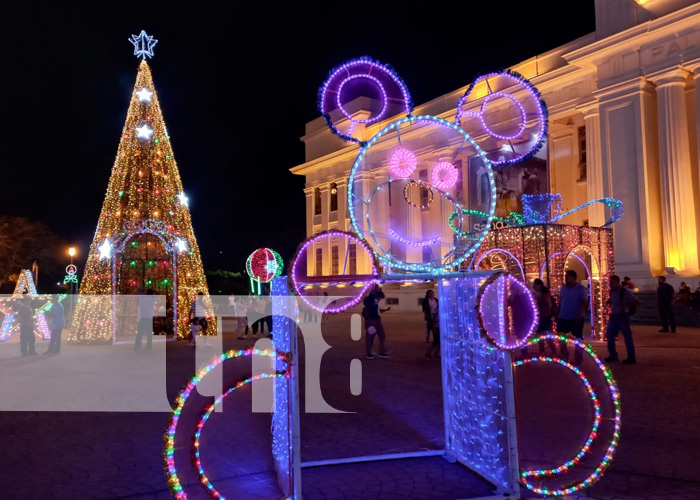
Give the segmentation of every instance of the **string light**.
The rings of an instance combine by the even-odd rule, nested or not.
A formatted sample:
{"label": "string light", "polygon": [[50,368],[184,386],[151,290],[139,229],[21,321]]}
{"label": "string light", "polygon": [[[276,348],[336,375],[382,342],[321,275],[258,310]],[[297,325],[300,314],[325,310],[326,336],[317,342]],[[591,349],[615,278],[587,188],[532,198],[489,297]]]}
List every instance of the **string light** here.
{"label": "string light", "polygon": [[391,156],[389,164],[390,171],[395,178],[409,178],[414,171],[417,165],[417,160],[414,153],[404,148],[399,148]]}
{"label": "string light", "polygon": [[281,275],[283,268],[283,262],[281,256],[274,250],[267,248],[259,248],[251,253],[246,262],[246,271],[251,278],[260,283],[267,283],[277,276]]}
{"label": "string light", "polygon": [[[169,488],[177,500],[186,500],[188,496],[180,480],[175,462],[175,437],[180,416],[189,397],[200,381],[214,368],[228,359],[243,357],[258,356],[269,357],[285,363],[287,369],[273,374],[262,374],[244,379],[216,399],[215,403],[209,407],[213,411],[214,407],[229,394],[239,388],[258,379],[273,377],[283,377],[287,378],[291,360],[291,355],[287,353],[279,353],[273,350],[264,350],[250,348],[241,350],[232,350],[215,357],[195,374],[178,396],[175,402],[175,408],[170,417],[170,421],[165,434],[164,459]],[[193,464],[200,480],[200,484],[213,494],[215,490],[201,467],[201,461],[199,457],[199,438],[202,428],[212,411],[208,411],[199,419],[197,427],[196,446],[192,451],[196,459]],[[215,497],[222,498],[218,492],[216,492]]]}
{"label": "string light", "polygon": [[[123,130],[88,258],[79,292],[80,296],[104,296],[105,300],[78,300],[71,327],[68,331],[67,342],[75,343],[99,344],[112,342],[115,317],[112,308],[112,294],[133,294],[136,288],[129,285],[134,279],[135,268],[129,265],[121,266],[122,257],[129,263],[140,248],[148,248],[151,260],[169,262],[168,267],[152,266],[144,280],[151,279],[158,292],[167,296],[173,312],[174,324],[178,337],[185,338],[189,335],[188,319],[192,298],[201,292],[205,295],[205,308],[208,316],[212,316],[209,330],[216,332],[216,321],[214,317],[198,246],[195,238],[189,211],[178,209],[182,202],[175,195],[184,192],[177,164],[173,154],[148,63],[144,59],[139,66]],[[140,139],[134,131],[146,123],[152,133],[149,140]],[[156,247],[139,246],[149,236],[157,238]],[[152,94],[150,101],[142,103],[139,99],[145,89]],[[107,239],[111,247],[109,254],[99,249]],[[178,238],[186,243],[186,250],[181,252],[177,248]],[[158,219],[144,219],[145,215],[159,213]]]}
{"label": "string light", "polygon": [[142,57],[145,62],[146,57],[152,58],[154,54],[153,49],[158,42],[153,36],[149,36],[143,29],[139,35],[133,35],[129,40],[134,46],[134,55],[138,57]]}
{"label": "string light", "polygon": [[458,177],[458,171],[450,162],[440,162],[435,165],[431,171],[431,183],[439,189],[446,191],[451,188],[456,184]]}
{"label": "string light", "polygon": [[[594,352],[592,347],[577,340],[561,335],[548,334],[533,337],[527,346],[534,346],[541,340],[558,340],[562,343],[571,344],[576,348],[582,349],[593,359],[594,363],[603,375],[607,385],[614,413],[614,428],[612,432],[612,437],[601,461],[591,474],[583,479],[569,483],[559,488],[536,487],[529,481],[529,477],[555,477],[560,474],[566,473],[579,464],[585,454],[589,453],[591,444],[598,434],[596,422],[600,422],[599,410],[595,411],[593,429],[581,449],[574,458],[554,468],[533,470],[522,470],[520,474],[521,483],[533,492],[546,496],[565,496],[592,485],[600,479],[609,466],[620,438],[621,419],[620,394],[612,373]],[[553,362],[566,367],[575,372],[584,383],[590,395],[595,394],[581,370],[557,358],[538,357],[521,360],[514,363],[516,367],[527,363],[538,362]]]}
{"label": "string light", "polygon": [[424,247],[433,245],[441,241],[441,237],[440,236],[429,239],[423,240],[417,240],[406,238],[400,235],[390,228],[388,232],[389,236],[395,240],[405,245],[416,247]]}
{"label": "string light", "polygon": [[[329,76],[318,91],[318,107],[331,131],[345,140],[360,143],[359,139],[353,136],[356,125],[360,123],[368,125],[383,119],[389,109],[388,105],[390,100],[394,105],[400,105],[406,114],[410,114],[413,107],[413,102],[406,87],[400,78],[390,66],[383,64],[368,57],[361,57],[345,63],[331,70]],[[380,110],[368,118],[356,119],[351,112],[344,108],[344,104],[352,101],[363,94],[348,92],[342,92],[345,86],[350,82],[358,79],[365,79],[372,83],[379,94]],[[335,110],[340,111],[343,120],[349,120],[347,131],[343,132],[336,126],[331,115]]]}
{"label": "string light", "polygon": [[134,93],[138,96],[139,102],[151,102],[151,96],[154,94],[147,89],[145,87],[140,90],[141,91]]}

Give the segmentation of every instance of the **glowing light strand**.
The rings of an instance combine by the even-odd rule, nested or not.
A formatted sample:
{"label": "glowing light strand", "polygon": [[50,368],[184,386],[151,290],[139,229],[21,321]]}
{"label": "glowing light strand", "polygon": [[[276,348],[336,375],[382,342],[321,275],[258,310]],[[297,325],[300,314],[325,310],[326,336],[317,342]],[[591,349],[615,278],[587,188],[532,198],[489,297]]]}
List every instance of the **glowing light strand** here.
{"label": "glowing light strand", "polygon": [[[621,419],[620,394],[613,376],[611,372],[598,357],[590,346],[579,341],[562,335],[547,334],[533,337],[528,344],[533,346],[541,340],[558,340],[567,344],[571,344],[584,350],[588,353],[604,376],[606,381],[614,410],[614,426],[612,437],[602,460],[592,473],[582,480],[576,481],[559,488],[544,488],[536,487],[528,481],[528,477],[539,476],[547,476],[546,470],[528,471],[522,471],[520,479],[522,484],[535,493],[547,496],[562,496],[570,494],[592,485],[600,479],[609,466],[611,462],[620,437]],[[560,473],[567,472],[571,467],[567,466],[568,462],[556,468],[564,467]]]}

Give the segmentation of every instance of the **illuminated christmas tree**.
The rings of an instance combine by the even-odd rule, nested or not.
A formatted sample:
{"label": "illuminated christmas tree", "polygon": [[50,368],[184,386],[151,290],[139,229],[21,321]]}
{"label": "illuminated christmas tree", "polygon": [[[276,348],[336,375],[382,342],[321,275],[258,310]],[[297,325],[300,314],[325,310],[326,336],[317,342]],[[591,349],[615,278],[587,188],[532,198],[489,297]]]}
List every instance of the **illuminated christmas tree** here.
{"label": "illuminated christmas tree", "polygon": [[[132,37],[136,55],[142,57],[125,124],[80,288],[69,341],[80,343],[107,343],[121,336],[133,335],[133,329],[125,326],[135,313],[133,306],[127,310],[127,301],[112,302],[111,295],[134,295],[141,289],[153,289],[157,295],[166,295],[169,318],[175,318],[178,338],[186,337],[189,331],[189,313],[192,299],[201,291],[205,296],[207,315],[211,315],[211,305],[199,250],[194,235],[188,205],[159,104],[146,56],[152,57],[155,40],[144,31]],[[209,332],[217,330],[215,324],[210,322]]]}

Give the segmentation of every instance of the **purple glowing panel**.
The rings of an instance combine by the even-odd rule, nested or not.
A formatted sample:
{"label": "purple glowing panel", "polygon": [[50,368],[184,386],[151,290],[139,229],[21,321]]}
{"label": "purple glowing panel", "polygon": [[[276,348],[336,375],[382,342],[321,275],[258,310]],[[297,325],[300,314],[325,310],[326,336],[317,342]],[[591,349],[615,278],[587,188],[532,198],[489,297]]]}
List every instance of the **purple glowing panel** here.
{"label": "purple glowing panel", "polygon": [[525,345],[534,332],[539,321],[538,310],[532,292],[523,282],[506,273],[497,273],[485,281],[480,290],[477,302],[477,307],[482,334],[488,341],[499,349],[508,350],[514,350]]}
{"label": "purple glowing panel", "polygon": [[501,72],[484,75],[478,78],[473,82],[463,97],[457,103],[456,123],[472,136],[477,137],[487,134],[487,138],[479,143],[493,165],[510,164],[516,163],[534,154],[542,147],[547,131],[547,113],[546,106],[535,87],[525,78],[514,72]]}
{"label": "purple glowing panel", "polygon": [[[290,265],[290,286],[298,295],[305,306],[322,313],[337,314],[358,304],[379,277],[373,253],[366,243],[350,233],[335,230],[320,233],[304,241],[299,247]],[[339,298],[328,304],[323,301],[322,295]],[[324,262],[331,263],[330,268],[324,266]],[[331,255],[323,257],[330,250]]]}
{"label": "purple glowing panel", "polygon": [[400,113],[410,114],[413,105],[409,92],[397,74],[388,66],[366,57],[362,57],[350,61],[332,70],[328,78],[319,90],[318,103],[319,109],[332,131],[347,141],[361,142],[355,129],[358,124],[370,125],[378,121]]}

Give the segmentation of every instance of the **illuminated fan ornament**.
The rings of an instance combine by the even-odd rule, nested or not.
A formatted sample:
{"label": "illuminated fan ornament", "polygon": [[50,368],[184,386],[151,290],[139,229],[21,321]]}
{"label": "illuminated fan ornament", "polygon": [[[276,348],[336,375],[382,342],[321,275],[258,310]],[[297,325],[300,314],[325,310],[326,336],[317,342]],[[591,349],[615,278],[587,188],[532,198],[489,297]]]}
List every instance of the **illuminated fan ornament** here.
{"label": "illuminated fan ornament", "polygon": [[283,267],[283,262],[281,256],[274,250],[267,248],[260,248],[252,252],[248,258],[246,264],[246,269],[249,276],[253,279],[260,283],[268,283],[275,277],[281,275]]}

